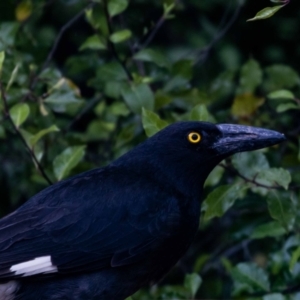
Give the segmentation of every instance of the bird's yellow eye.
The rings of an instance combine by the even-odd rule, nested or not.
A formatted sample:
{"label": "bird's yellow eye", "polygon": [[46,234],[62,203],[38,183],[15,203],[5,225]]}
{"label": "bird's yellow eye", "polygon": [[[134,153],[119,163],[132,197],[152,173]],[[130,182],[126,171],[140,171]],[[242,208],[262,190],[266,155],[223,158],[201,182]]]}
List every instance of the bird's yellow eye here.
{"label": "bird's yellow eye", "polygon": [[194,143],[195,144],[200,142],[201,140],[201,135],[199,133],[195,132],[190,132],[192,133],[189,133],[187,139],[188,137],[188,140],[190,143]]}

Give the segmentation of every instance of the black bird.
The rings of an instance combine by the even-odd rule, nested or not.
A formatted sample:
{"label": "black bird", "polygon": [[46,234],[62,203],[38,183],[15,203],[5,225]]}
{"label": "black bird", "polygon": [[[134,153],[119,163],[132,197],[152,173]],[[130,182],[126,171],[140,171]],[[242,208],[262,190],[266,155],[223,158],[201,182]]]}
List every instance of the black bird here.
{"label": "black bird", "polygon": [[204,122],[179,122],[167,127],[106,167],[89,171],[53,185],[43,190],[14,212],[0,220],[0,300],[45,300],[60,299],[81,300],[124,299],[145,285],[160,280],[184,254],[193,240],[198,228],[202,192],[204,182],[209,173],[219,162],[233,153],[257,149],[273,145],[285,140],[284,135],[274,131],[253,127],[225,124],[216,125]]}

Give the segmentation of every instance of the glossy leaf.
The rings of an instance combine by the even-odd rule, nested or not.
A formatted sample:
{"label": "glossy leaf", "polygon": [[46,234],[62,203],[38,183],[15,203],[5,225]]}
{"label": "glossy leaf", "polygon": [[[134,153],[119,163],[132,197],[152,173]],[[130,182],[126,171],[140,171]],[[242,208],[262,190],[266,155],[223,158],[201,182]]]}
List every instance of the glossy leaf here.
{"label": "glossy leaf", "polygon": [[268,186],[281,186],[285,188],[287,191],[289,185],[291,181],[291,177],[290,172],[282,168],[269,168],[271,169],[267,169],[263,170],[257,175],[256,180],[258,182]]}
{"label": "glossy leaf", "polygon": [[266,200],[268,205],[269,212],[272,218],[276,220],[288,231],[290,227],[293,223],[295,219],[295,212],[293,208],[293,205],[289,197],[286,196],[276,191],[271,191],[273,192],[269,192],[269,194]]}
{"label": "glossy leaf", "polygon": [[137,60],[145,61],[148,62],[152,62],[161,67],[167,67],[169,66],[169,62],[167,58],[168,57],[163,56],[161,52],[157,51],[156,50],[147,48],[148,49],[144,49],[135,54],[133,58]]}
{"label": "glossy leaf", "polygon": [[20,103],[15,105],[10,109],[9,113],[16,127],[20,127],[26,120],[28,117],[30,113],[30,109],[27,103]]}
{"label": "glossy leaf", "polygon": [[204,205],[203,209],[205,210],[204,220],[206,221],[214,217],[221,217],[234,203],[239,197],[242,190],[248,187],[242,187],[238,184],[233,184],[227,185],[220,186],[215,189],[208,195],[203,204]]}
{"label": "glossy leaf", "polygon": [[286,230],[280,225],[280,223],[276,221],[273,221],[268,223],[257,226],[252,233],[250,237],[250,238],[255,239],[261,239],[267,237],[277,237],[286,234]]}
{"label": "glossy leaf", "polygon": [[126,103],[132,112],[141,114],[143,107],[148,110],[153,110],[154,104],[154,96],[152,91],[148,85],[143,83],[139,84],[130,84],[130,83],[123,87],[123,88],[121,92],[124,99]]}
{"label": "glossy leaf", "polygon": [[29,142],[30,146],[33,147],[34,147],[37,142],[44,136],[49,133],[54,132],[60,131],[59,130],[59,128],[55,125],[53,125],[48,128],[41,130],[37,133],[34,135],[30,137]]}
{"label": "glossy leaf", "polygon": [[123,42],[129,39],[132,35],[131,31],[127,29],[125,29],[116,32],[110,35],[110,41],[115,44]]}
{"label": "glossy leaf", "polygon": [[145,131],[147,136],[150,137],[168,125],[168,123],[160,118],[157,114],[144,108],[142,110],[142,119],[143,127]]}
{"label": "glossy leaf", "polygon": [[72,146],[74,147],[69,147],[65,149],[62,153],[55,157],[54,161],[53,162],[53,167],[54,173],[57,179],[60,180],[66,177],[70,172],[80,161],[83,157],[85,153],[85,146]]}
{"label": "glossy leaf", "polygon": [[100,35],[95,35],[88,37],[85,41],[78,50],[82,50],[81,51],[86,49],[95,50],[102,50],[106,49],[106,45],[101,39],[99,36]]}
{"label": "glossy leaf", "polygon": [[263,291],[268,292],[270,289],[270,284],[268,276],[265,270],[252,263],[240,263],[232,269],[232,276],[234,279],[234,284],[239,283],[240,283],[244,284],[246,289],[248,292],[259,291]]}
{"label": "glossy leaf", "polygon": [[283,7],[286,5],[279,5],[281,6],[267,7],[258,12],[255,17],[247,20],[248,21],[253,21],[265,19],[272,17],[275,13]]}

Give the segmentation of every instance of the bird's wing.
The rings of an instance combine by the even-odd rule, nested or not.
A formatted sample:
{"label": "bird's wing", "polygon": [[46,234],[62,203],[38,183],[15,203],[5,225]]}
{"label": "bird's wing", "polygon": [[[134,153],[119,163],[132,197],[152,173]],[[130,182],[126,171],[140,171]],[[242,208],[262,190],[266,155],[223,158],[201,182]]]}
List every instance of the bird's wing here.
{"label": "bird's wing", "polygon": [[153,249],[164,243],[176,231],[175,226],[179,231],[180,212],[176,210],[176,203],[166,199],[169,195],[146,178],[134,178],[130,175],[125,178],[121,174],[112,176],[101,172],[91,172],[86,175],[77,177],[50,187],[34,197],[17,211],[0,220],[0,279],[11,279],[17,277],[49,275],[95,270],[107,267],[115,267],[133,263],[139,261]]}

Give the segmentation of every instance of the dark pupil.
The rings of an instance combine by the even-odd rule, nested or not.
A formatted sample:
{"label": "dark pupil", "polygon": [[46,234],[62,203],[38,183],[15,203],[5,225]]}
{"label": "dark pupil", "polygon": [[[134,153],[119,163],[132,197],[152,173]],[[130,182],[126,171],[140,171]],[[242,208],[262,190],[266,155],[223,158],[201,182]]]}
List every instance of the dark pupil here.
{"label": "dark pupil", "polygon": [[192,136],[192,140],[197,140],[198,139],[198,135],[197,134],[193,134]]}

